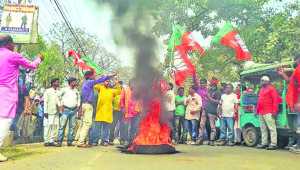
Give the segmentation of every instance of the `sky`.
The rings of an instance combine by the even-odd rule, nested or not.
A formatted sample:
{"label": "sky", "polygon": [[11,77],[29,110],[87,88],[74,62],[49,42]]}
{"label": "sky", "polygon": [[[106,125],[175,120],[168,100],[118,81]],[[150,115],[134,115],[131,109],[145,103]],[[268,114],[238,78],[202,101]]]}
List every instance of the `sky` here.
{"label": "sky", "polygon": [[[115,54],[121,60],[122,66],[133,66],[134,63],[132,51],[129,49],[116,46],[113,39],[112,34],[113,29],[110,24],[112,17],[112,13],[108,7],[104,6],[100,8],[93,0],[58,0],[61,5],[63,10],[73,27],[80,27],[99,37],[102,41],[101,45],[102,45],[109,51]],[[28,3],[34,4],[40,8],[39,19],[39,33],[42,35],[46,35],[51,25],[58,21],[62,22],[63,21],[62,17],[56,7],[53,0],[22,0]],[[158,54],[161,61],[164,61],[164,55],[167,51],[167,46],[163,44],[163,40],[169,36],[164,36],[157,39],[158,47]],[[191,32],[195,38],[203,48],[210,46],[211,36],[205,39],[203,37],[200,32]],[[271,0],[265,7],[276,7],[281,11],[283,4],[298,1],[296,0]],[[224,23],[219,23],[220,28]],[[49,40],[51,40],[51,37],[45,37]],[[18,0],[11,0],[12,2],[16,2]],[[0,0],[2,2],[5,0]]]}

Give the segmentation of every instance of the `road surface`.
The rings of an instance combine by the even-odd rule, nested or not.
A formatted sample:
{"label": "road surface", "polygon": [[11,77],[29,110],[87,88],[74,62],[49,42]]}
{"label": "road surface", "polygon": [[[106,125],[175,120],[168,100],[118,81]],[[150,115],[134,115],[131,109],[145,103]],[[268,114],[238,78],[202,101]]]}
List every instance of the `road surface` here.
{"label": "road surface", "polygon": [[[15,170],[51,170],[91,170],[95,169],[99,170],[103,169],[130,170],[170,170],[207,169],[205,170],[213,169],[222,170],[226,169],[235,170],[281,170],[285,169],[294,170],[300,170],[300,155],[293,154],[284,150],[271,151],[255,149],[255,148],[236,146],[232,147],[226,146],[213,146],[215,147],[204,145],[200,146],[184,145],[176,145],[176,149],[180,153],[163,155],[139,155],[125,154],[120,152],[116,145],[107,147],[100,146],[86,149],[73,147],[67,147],[65,143],[64,146],[60,148],[46,148],[47,152],[28,156],[27,157],[15,160],[9,160],[8,162],[0,163],[0,169]],[[23,145],[26,147],[40,148],[42,150],[46,149],[40,144],[34,144],[29,146]]]}

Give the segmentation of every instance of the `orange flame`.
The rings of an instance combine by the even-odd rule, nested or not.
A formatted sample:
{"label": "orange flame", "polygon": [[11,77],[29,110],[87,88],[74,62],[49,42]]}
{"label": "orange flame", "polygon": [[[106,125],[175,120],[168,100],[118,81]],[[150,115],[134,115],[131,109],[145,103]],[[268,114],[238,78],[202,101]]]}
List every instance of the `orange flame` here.
{"label": "orange flame", "polygon": [[134,140],[131,147],[127,149],[129,150],[127,151],[131,151],[135,153],[136,148],[140,145],[159,145],[166,144],[170,145],[173,147],[175,146],[171,143],[170,134],[170,129],[167,124],[162,124],[162,126],[159,122],[159,118],[161,110],[158,99],[154,99],[154,101],[150,103],[149,102],[148,109],[149,112],[146,118],[140,123],[140,129],[139,133]]}

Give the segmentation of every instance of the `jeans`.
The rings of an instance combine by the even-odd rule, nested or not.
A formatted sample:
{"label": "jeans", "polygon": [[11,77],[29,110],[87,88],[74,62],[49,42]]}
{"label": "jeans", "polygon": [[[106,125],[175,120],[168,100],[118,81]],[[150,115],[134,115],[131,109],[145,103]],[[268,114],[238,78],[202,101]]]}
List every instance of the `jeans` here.
{"label": "jeans", "polygon": [[121,111],[118,111],[114,110],[113,115],[113,122],[110,127],[110,131],[109,140],[111,142],[113,142],[115,138],[115,132],[117,123],[122,121],[122,119],[123,115]]}
{"label": "jeans", "polygon": [[69,127],[68,138],[67,143],[71,143],[73,142],[74,130],[77,112],[77,108],[73,109],[71,109],[65,108],[60,119],[60,123],[58,137],[58,143],[62,143],[64,137],[65,131],[66,126],[69,119]]}
{"label": "jeans", "polygon": [[[228,141],[233,142],[234,142],[234,119],[231,117],[221,117],[220,128],[221,133],[220,136],[220,141],[221,141],[225,142],[226,140],[226,135],[228,138]],[[228,130],[228,132],[227,136],[226,134]]]}
{"label": "jeans", "polygon": [[184,116],[177,116],[176,114],[174,119],[175,125],[175,141],[178,142],[178,141],[183,142],[187,141],[186,125],[186,121]]}
{"label": "jeans", "polygon": [[[129,120],[124,121],[122,122],[121,131],[121,138],[122,136],[121,140],[125,140],[131,142],[132,142],[137,135],[138,135],[139,131],[140,116],[138,115],[137,115],[133,117]],[[129,131],[129,136],[128,134]]]}
{"label": "jeans", "polygon": [[123,141],[128,141],[128,130],[132,128],[129,127],[131,127],[130,120],[124,120],[126,121],[121,121],[120,126],[120,140]]}
{"label": "jeans", "polygon": [[196,142],[198,136],[199,130],[198,131],[199,127],[198,128],[199,124],[199,121],[195,119],[191,119],[193,120],[187,120],[186,123],[187,128],[191,137],[191,140],[194,142]]}
{"label": "jeans", "polygon": [[20,136],[18,128],[18,122],[21,116],[21,114],[16,114],[15,118],[14,118],[12,123],[10,127],[10,130],[13,131],[14,131],[14,138],[16,138]]}
{"label": "jeans", "polygon": [[[101,142],[102,146],[103,144],[108,142],[109,137],[110,123],[105,122],[101,121],[95,121],[92,128],[90,132],[90,144],[98,144],[98,142],[100,138],[101,135]],[[102,135],[101,132],[101,128],[102,130]]]}
{"label": "jeans", "polygon": [[38,117],[38,121],[36,122],[38,122],[37,135],[43,137],[43,117]]}
{"label": "jeans", "polygon": [[119,138],[120,137],[120,133],[121,123],[123,121],[119,121],[116,126],[115,134],[115,138]]}

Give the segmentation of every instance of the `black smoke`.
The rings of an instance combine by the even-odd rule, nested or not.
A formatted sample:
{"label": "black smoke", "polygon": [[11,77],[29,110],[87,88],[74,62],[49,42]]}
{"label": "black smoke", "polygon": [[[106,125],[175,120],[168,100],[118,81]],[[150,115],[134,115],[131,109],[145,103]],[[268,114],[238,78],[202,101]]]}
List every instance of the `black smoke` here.
{"label": "black smoke", "polygon": [[152,90],[153,82],[154,79],[160,80],[161,74],[157,68],[159,60],[156,53],[157,49],[157,44],[156,40],[151,31],[152,25],[151,15],[151,11],[155,10],[159,5],[160,1],[156,0],[95,0],[99,6],[104,5],[109,5],[113,12],[112,25],[112,31],[115,42],[118,46],[126,47],[134,51],[134,67],[135,73],[133,85],[137,98],[140,97],[143,99],[143,103],[148,103],[151,98],[155,95]]}

